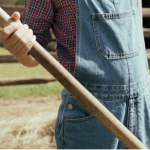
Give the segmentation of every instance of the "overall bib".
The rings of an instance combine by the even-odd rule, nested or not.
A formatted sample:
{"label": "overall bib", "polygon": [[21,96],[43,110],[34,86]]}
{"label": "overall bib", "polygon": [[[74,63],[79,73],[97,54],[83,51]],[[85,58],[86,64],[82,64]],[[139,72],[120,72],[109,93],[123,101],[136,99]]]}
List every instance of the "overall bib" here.
{"label": "overall bib", "polygon": [[[136,0],[76,0],[77,12],[77,32],[76,57],[75,78],[82,84],[113,114],[138,138],[150,149],[150,90],[149,73],[142,27]],[[55,127],[55,135],[57,144],[57,148],[64,149],[123,149],[127,147],[104,126],[79,102],[65,89],[62,92],[62,101],[59,109],[57,121]]]}

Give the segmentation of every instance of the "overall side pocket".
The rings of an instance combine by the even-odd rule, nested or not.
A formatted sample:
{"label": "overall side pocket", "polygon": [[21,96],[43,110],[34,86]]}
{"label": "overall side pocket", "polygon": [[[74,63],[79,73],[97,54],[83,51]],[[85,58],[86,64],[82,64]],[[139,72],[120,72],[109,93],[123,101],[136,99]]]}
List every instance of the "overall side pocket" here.
{"label": "overall side pocket", "polygon": [[135,16],[135,12],[134,10],[130,10],[125,12],[107,13],[103,14],[96,13],[92,14],[92,19],[94,32],[96,43],[97,51],[103,56],[107,59],[114,59],[127,58],[132,57],[138,55],[140,48],[140,42],[139,38],[138,29]]}
{"label": "overall side pocket", "polygon": [[[66,117],[65,117],[63,122],[64,126],[64,138],[63,136],[64,142],[64,148],[67,149],[116,149],[117,147],[118,140],[104,125],[85,109],[78,105],[78,102],[73,102],[73,98],[75,100],[72,96],[72,98],[68,100],[73,104],[70,111],[66,112]],[[124,117],[126,104],[124,99],[120,101],[102,101],[102,102],[106,108],[114,114],[118,119],[122,121],[123,124],[124,120]],[[120,112],[122,111],[123,113]]]}

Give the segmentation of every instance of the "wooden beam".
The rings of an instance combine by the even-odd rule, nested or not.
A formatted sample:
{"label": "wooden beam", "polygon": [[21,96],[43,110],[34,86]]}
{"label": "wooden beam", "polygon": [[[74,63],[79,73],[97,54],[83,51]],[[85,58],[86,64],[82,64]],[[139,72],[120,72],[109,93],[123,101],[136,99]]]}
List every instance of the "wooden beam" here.
{"label": "wooden beam", "polygon": [[144,8],[142,9],[143,15],[143,17],[146,18],[150,18],[150,8]]}
{"label": "wooden beam", "polygon": [[1,5],[1,9],[2,8],[10,15],[12,15],[12,13],[17,11],[20,12],[21,16],[23,16],[24,10],[24,5]]}
{"label": "wooden beam", "polygon": [[150,49],[146,49],[147,57],[149,60],[150,58]]}
{"label": "wooden beam", "polygon": [[149,67],[150,69],[150,49],[146,49],[147,56]]}
{"label": "wooden beam", "polygon": [[52,82],[56,81],[57,80],[53,77],[35,77],[33,78],[11,78],[13,79],[7,78],[9,79],[4,78],[2,79],[1,77],[0,82],[0,86],[4,86],[17,85],[23,85],[36,84],[40,84]]}
{"label": "wooden beam", "polygon": [[[46,49],[50,52],[56,52],[57,44],[57,43],[56,39],[52,39],[51,43],[48,44]],[[4,47],[2,43],[0,41],[0,47]]]}
{"label": "wooden beam", "polygon": [[146,28],[142,29],[144,30],[144,37],[146,38],[150,38],[150,28]]}
{"label": "wooden beam", "polygon": [[11,55],[1,55],[0,58],[0,63],[14,63],[19,62]]}
{"label": "wooden beam", "polygon": [[[19,62],[13,57],[15,56],[9,55],[1,55],[0,58],[0,63],[14,63]],[[51,55],[57,60],[58,60],[56,52],[50,52]]]}

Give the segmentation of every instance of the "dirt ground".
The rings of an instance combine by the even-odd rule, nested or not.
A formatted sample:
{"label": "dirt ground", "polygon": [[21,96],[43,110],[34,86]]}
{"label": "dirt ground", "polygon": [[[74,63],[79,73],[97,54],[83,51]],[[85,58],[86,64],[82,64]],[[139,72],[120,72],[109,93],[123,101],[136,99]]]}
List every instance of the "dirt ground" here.
{"label": "dirt ground", "polygon": [[52,149],[56,148],[54,134],[54,127],[56,119],[58,109],[60,102],[60,98],[55,96],[51,97],[33,98],[27,98],[19,100],[8,100],[0,99],[0,149]]}

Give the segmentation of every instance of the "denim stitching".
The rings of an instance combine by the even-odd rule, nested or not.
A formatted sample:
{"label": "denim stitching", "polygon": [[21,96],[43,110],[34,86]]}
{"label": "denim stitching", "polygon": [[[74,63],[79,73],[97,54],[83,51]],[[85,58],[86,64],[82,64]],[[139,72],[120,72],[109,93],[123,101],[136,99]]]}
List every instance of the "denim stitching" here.
{"label": "denim stitching", "polygon": [[90,116],[82,118],[76,119],[70,119],[64,118],[64,121],[70,123],[78,123],[87,121],[93,119],[94,117],[95,116],[91,115]]}
{"label": "denim stitching", "polygon": [[136,33],[138,38],[137,37],[139,46],[138,45],[139,48],[139,52],[140,50],[140,45],[141,45],[139,32],[137,24],[136,17],[134,17],[134,19],[137,31]]}
{"label": "denim stitching", "polygon": [[131,73],[131,69],[128,59],[126,59],[128,68],[128,72],[129,80],[129,95],[131,100],[131,87],[130,82],[131,84],[131,78],[132,74]]}
{"label": "denim stitching", "polygon": [[[115,86],[109,86],[109,87],[107,86],[95,85],[84,84],[85,87],[94,95],[95,92],[93,91],[97,91],[97,95],[94,97],[96,97],[101,100],[109,101],[110,100],[114,101],[114,100],[118,101],[119,100],[135,98],[143,94],[148,87],[150,87],[150,83],[149,79],[147,79],[148,72],[145,77],[140,80],[141,81],[134,83],[136,84],[131,84],[127,86],[126,85],[122,86],[118,86],[118,87],[114,85]],[[114,92],[116,92],[112,94],[114,95],[109,95],[107,90]],[[138,85],[142,83],[143,83],[143,85]],[[141,86],[141,88],[138,87]],[[129,91],[131,90],[132,92]]]}
{"label": "denim stitching", "polygon": [[79,7],[78,0],[76,0],[76,31],[77,29],[76,36],[76,51],[75,64],[74,73],[74,77],[77,78],[79,70],[79,58],[80,60],[79,55],[79,44],[80,34],[79,29],[80,31],[80,27],[79,20],[80,22],[79,16],[80,18],[79,11]]}
{"label": "denim stitching", "polygon": [[102,99],[100,100],[109,101],[117,101],[129,99],[133,99],[138,97],[142,95],[144,92],[145,94],[145,92],[149,87],[150,89],[150,85],[148,84],[144,89],[143,91],[142,89],[142,91],[138,93],[138,95],[133,96],[135,95],[129,95],[131,94],[124,96],[122,96],[122,98],[117,99],[117,96],[114,95],[113,97],[115,98],[112,99],[108,97],[110,96],[106,96],[106,99]]}
{"label": "denim stitching", "polygon": [[[130,86],[128,85],[104,85],[94,84],[90,84],[90,86],[94,87],[95,86],[97,88],[101,88],[105,89],[108,88],[115,89],[116,88],[117,90],[117,87],[120,91],[120,89],[124,90]],[[139,80],[138,81],[138,82],[131,83],[130,85],[131,87],[136,86],[137,86],[137,84],[141,83],[143,79],[144,80],[146,77],[146,75],[147,77],[149,73],[149,69],[144,76]],[[83,83],[84,86],[89,86],[89,83]]]}
{"label": "denim stitching", "polygon": [[65,135],[64,128],[64,118],[66,117],[64,117],[67,104],[69,97],[69,92],[67,92],[67,94],[65,104],[65,109],[63,111],[63,117],[62,115],[63,121],[62,119],[63,130],[62,139],[63,143],[62,147],[63,145],[63,150],[65,146],[64,133]]}
{"label": "denim stitching", "polygon": [[102,19],[111,19],[115,18],[113,19],[120,18],[129,17],[133,15],[135,15],[135,11],[133,10],[129,10],[131,11],[128,11],[120,13],[121,12],[117,13],[110,13],[96,14],[92,14],[92,18],[93,20]]}

